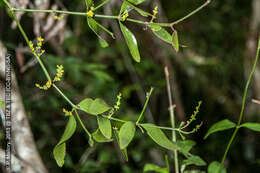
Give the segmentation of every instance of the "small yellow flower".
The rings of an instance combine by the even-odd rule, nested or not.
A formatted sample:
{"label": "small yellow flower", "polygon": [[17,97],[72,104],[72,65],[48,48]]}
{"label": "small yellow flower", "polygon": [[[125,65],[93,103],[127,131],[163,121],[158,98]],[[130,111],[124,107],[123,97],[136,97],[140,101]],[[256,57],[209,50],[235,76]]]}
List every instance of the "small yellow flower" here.
{"label": "small yellow flower", "polygon": [[64,70],[63,71],[63,66],[61,65],[57,65],[57,69],[56,70],[57,72],[55,77],[53,81],[53,82],[60,81],[62,76],[63,76]]}
{"label": "small yellow flower", "polygon": [[158,6],[154,6],[156,7],[153,9],[153,16],[155,19],[158,12]]}
{"label": "small yellow flower", "polygon": [[120,92],[117,96],[117,101],[115,105],[114,104],[114,109],[117,110],[119,109],[121,102],[121,98],[122,94]]}
{"label": "small yellow flower", "polygon": [[124,21],[127,19],[128,15],[129,15],[127,10],[126,9],[122,15],[121,20]]}
{"label": "small yellow flower", "polygon": [[65,112],[65,116],[72,116],[72,111],[69,111],[64,108],[63,109],[64,114]]}
{"label": "small yellow flower", "polygon": [[45,40],[41,37],[39,37],[36,39],[40,42],[43,42]]}
{"label": "small yellow flower", "polygon": [[64,17],[64,15],[58,16],[55,15],[54,18],[56,20],[62,20]]}
{"label": "small yellow flower", "polygon": [[51,87],[52,83],[51,81],[47,81],[45,85],[41,86],[40,84],[36,83],[35,86],[40,89],[45,90],[47,90]]}
{"label": "small yellow flower", "polygon": [[90,10],[85,14],[89,17],[93,17],[94,16],[94,12],[91,10]]}

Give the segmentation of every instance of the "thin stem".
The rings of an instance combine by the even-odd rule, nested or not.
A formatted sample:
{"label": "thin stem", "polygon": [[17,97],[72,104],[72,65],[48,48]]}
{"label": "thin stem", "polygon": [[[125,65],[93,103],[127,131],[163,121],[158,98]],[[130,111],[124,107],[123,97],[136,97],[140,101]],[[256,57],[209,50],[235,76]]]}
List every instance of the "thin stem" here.
{"label": "thin stem", "polygon": [[[232,136],[229,141],[224,154],[221,161],[221,164],[222,166],[225,160],[230,147],[237,133],[242,120],[244,114],[244,110],[246,101],[247,94],[249,85],[253,76],[257,63],[259,57],[260,45],[260,38],[259,36],[258,43],[257,51],[254,63],[252,68],[248,79],[244,90],[243,97],[242,105],[240,114],[239,119],[236,125],[236,128],[232,135]],[[220,172],[221,167],[220,165],[218,172]]]}
{"label": "thin stem", "polygon": [[23,9],[15,8],[11,8],[11,10],[18,12],[25,12],[40,13],[53,13],[66,14],[73,15],[86,16],[86,13],[84,12],[77,12],[69,11],[59,10],[55,10],[47,9],[49,10],[35,9]]}
{"label": "thin stem", "polygon": [[[174,110],[174,106],[172,102],[172,96],[170,83],[169,76],[168,68],[166,65],[164,69],[165,70],[165,74],[167,85],[167,89],[169,104],[169,111],[170,115],[171,123],[172,128],[175,128],[175,121]],[[178,154],[177,150],[174,150],[174,155],[175,169],[175,173],[179,173],[178,155]],[[172,131],[172,141],[175,142],[176,142],[176,132],[174,131]]]}
{"label": "thin stem", "polygon": [[180,130],[176,128],[175,128],[160,126],[158,126],[150,124],[137,124],[137,126],[139,126],[146,127],[144,126],[148,127],[152,127],[161,129],[165,130],[178,131]]}
{"label": "thin stem", "polygon": [[[86,16],[86,13],[84,12],[62,11],[64,10],[50,10],[32,9],[24,9],[14,8],[8,3],[6,3],[10,9],[11,11],[24,12],[32,12],[49,13],[56,13],[72,15],[85,16]],[[173,25],[175,25],[181,22],[190,17],[199,11],[203,8],[207,6],[211,1],[212,0],[207,0],[206,2],[196,9],[187,15],[183,17],[182,18],[170,23],[154,23],[157,25],[164,27],[173,27]],[[95,13],[94,18],[99,18],[114,19],[118,19],[121,17],[117,16],[112,16],[106,15],[96,14]],[[126,21],[146,25],[150,22],[142,21],[130,18],[127,18]],[[100,7],[99,6],[94,9],[95,10]],[[99,5],[103,5],[105,4],[101,4]],[[7,0],[3,0],[5,1]]]}
{"label": "thin stem", "polygon": [[137,125],[141,120],[143,116],[145,110],[149,101],[151,95],[153,91],[153,87],[152,86],[148,94],[143,108],[139,116],[137,121],[136,122]]}
{"label": "thin stem", "polygon": [[86,128],[79,115],[76,109],[75,110],[76,116],[78,120],[80,123],[80,124],[86,133],[87,133],[90,139],[92,136],[91,134]]}
{"label": "thin stem", "polygon": [[52,84],[52,85],[64,99],[74,108],[77,108],[77,106],[73,103],[72,102],[59,88],[54,84]]}
{"label": "thin stem", "polygon": [[190,17],[199,11],[203,8],[207,6],[211,1],[212,0],[207,0],[206,2],[196,9],[187,15],[183,17],[182,18],[177,20],[177,21],[172,22],[170,25],[172,28],[172,26],[177,24],[181,22]]}

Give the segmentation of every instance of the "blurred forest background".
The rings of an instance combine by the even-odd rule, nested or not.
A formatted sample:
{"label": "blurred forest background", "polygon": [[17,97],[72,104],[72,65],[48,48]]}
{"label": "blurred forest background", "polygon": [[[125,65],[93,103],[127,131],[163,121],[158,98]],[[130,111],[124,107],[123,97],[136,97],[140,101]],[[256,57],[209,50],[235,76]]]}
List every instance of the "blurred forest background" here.
{"label": "blurred forest background", "polygon": [[[96,98],[102,98],[111,105],[115,103],[118,92],[122,93],[122,104],[119,111],[116,115],[129,120],[135,120],[141,110],[145,100],[145,96],[151,86],[155,88],[150,100],[149,107],[145,114],[147,122],[153,122],[159,125],[170,126],[164,66],[168,65],[173,89],[173,98],[176,105],[176,117],[178,122],[187,120],[201,99],[202,103],[198,117],[198,121],[203,121],[203,125],[198,132],[187,137],[197,143],[192,152],[199,155],[208,163],[221,159],[228,141],[231,136],[232,130],[214,134],[206,140],[202,138],[213,123],[226,118],[237,122],[242,101],[243,91],[256,50],[257,39],[260,29],[260,0],[213,0],[210,4],[195,15],[175,26],[179,35],[180,43],[186,46],[177,53],[171,46],[155,37],[151,31],[143,25],[125,22],[127,27],[134,33],[138,41],[141,58],[141,62],[137,63],[133,60],[124,41],[116,20],[107,19],[97,20],[114,32],[116,40],[103,33],[110,44],[109,48],[101,48],[95,35],[89,28],[84,16],[65,16],[61,21],[55,20],[49,14],[29,13],[21,15],[21,23],[30,40],[34,40],[38,36],[42,36],[46,40],[43,46],[46,51],[42,58],[49,71],[54,76],[57,64],[63,64],[65,71],[64,79],[58,85],[66,94],[70,98],[76,103],[87,97]],[[165,167],[164,157],[165,150],[158,146],[145,135],[138,131],[128,150],[129,162],[125,163],[116,145],[112,143],[98,144],[91,149],[88,144],[88,138],[80,126],[67,145],[67,154],[64,167],[59,169],[53,157],[52,151],[63,132],[67,120],[62,112],[62,108],[70,109],[69,105],[52,89],[45,91],[35,88],[35,83],[43,83],[46,79],[43,73],[31,54],[23,38],[0,1],[0,51],[8,51],[12,58],[12,64],[17,81],[14,85],[14,100],[17,104],[14,108],[13,117],[18,115],[24,118],[18,122],[13,125],[14,144],[18,155],[26,148],[33,148],[34,142],[42,159],[41,163],[31,155],[28,164],[46,168],[50,173],[73,172],[86,173],[99,172],[103,173],[118,172],[130,173],[135,172],[141,172],[145,163],[154,163]],[[229,173],[260,172],[260,134],[244,129],[240,129],[225,163]],[[205,2],[204,0],[147,0],[138,7],[151,12],[157,5],[159,13],[156,22],[169,22],[174,21],[184,16]],[[15,1],[11,0],[12,4],[20,8],[58,9],[85,12],[85,4],[83,0],[66,1],[58,0],[19,0]],[[259,64],[249,91],[244,121],[260,122],[260,106],[251,102],[252,98],[260,100],[260,64]],[[118,0],[112,0],[100,10],[98,14],[117,15],[122,1]],[[85,115],[81,115],[88,129],[92,132],[97,126],[96,119]],[[4,132],[2,127],[0,133],[0,141],[4,145]],[[138,14],[131,13],[131,17],[143,20]],[[3,73],[3,52],[0,60]],[[35,140],[30,142],[31,135],[28,124]],[[206,170],[205,166],[196,169]],[[3,82],[1,73],[1,85],[3,88]],[[1,87],[1,99],[4,91]],[[171,157],[170,163],[174,164]]]}

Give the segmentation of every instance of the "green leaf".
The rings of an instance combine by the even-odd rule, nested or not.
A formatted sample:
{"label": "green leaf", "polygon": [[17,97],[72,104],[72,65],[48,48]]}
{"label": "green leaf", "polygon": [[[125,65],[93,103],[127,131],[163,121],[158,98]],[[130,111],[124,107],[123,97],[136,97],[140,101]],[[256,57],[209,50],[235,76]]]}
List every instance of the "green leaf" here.
{"label": "green leaf", "polygon": [[186,170],[188,171],[184,171],[184,173],[207,173],[205,171],[197,170]]}
{"label": "green leaf", "polygon": [[122,5],[124,8],[122,9],[122,7],[121,8],[122,10],[121,12],[125,12],[123,11],[124,10],[129,7],[128,6],[132,7],[134,10],[135,10],[141,15],[145,17],[151,16],[153,15],[135,6],[126,0],[124,2],[125,4],[126,2],[126,7],[123,6],[125,6],[124,4]]}
{"label": "green leaf", "polygon": [[[123,148],[125,149],[121,150],[121,152],[123,156],[123,158],[126,159],[124,160],[128,162],[128,159],[127,148]],[[118,130],[116,129],[114,129],[114,134],[116,138],[116,140],[120,148],[119,134]]]}
{"label": "green leaf", "polygon": [[85,0],[85,2],[87,9],[88,9],[93,6],[93,1],[91,0]]}
{"label": "green leaf", "polygon": [[91,99],[91,98],[87,98],[85,99],[79,103],[80,108],[84,111],[88,113],[93,115],[97,115],[105,112],[109,110],[110,108],[103,100],[98,98],[94,100]]}
{"label": "green leaf", "polygon": [[172,45],[173,47],[176,51],[177,53],[179,50],[179,44],[178,35],[177,31],[174,31],[172,34]]}
{"label": "green leaf", "polygon": [[[208,173],[222,173],[226,173],[226,169],[223,167],[224,166],[219,163],[220,162],[215,161],[213,163],[212,161],[208,167]],[[219,172],[218,171],[220,167],[221,165],[221,171]]]}
{"label": "green leaf", "polygon": [[121,30],[126,41],[128,47],[133,58],[136,62],[140,62],[140,55],[139,53],[137,41],[135,37],[131,31],[125,26],[120,22],[119,22]]}
{"label": "green leaf", "polygon": [[109,139],[104,136],[100,131],[98,128],[94,133],[92,133],[93,138],[95,141],[101,143],[114,141],[113,140],[112,138]]}
{"label": "green leaf", "polygon": [[174,143],[168,139],[161,129],[155,127],[151,127],[151,126],[155,126],[154,124],[146,123],[141,125],[143,126],[142,127],[146,130],[148,134],[151,138],[153,140],[159,145],[162,147],[163,147],[169,150],[177,150],[182,149],[175,143]]}
{"label": "green leaf", "polygon": [[249,123],[245,123],[239,126],[241,127],[245,127],[250,129],[251,130],[255,131],[260,132],[260,124],[259,123],[255,123],[247,122]]}
{"label": "green leaf", "polygon": [[98,116],[97,119],[99,128],[101,132],[106,138],[110,139],[112,136],[112,132],[111,123],[109,119],[104,118],[100,116]]}
{"label": "green leaf", "polygon": [[205,140],[210,134],[220,131],[222,131],[233,128],[237,125],[236,124],[227,119],[220,121],[214,124],[213,124],[204,137]]}
{"label": "green leaf", "polygon": [[107,47],[109,45],[99,34],[100,30],[104,30],[105,31],[112,36],[113,39],[114,37],[114,36],[112,32],[111,32],[103,26],[97,22],[92,18],[87,17],[87,21],[89,26],[93,32],[97,35],[99,39],[99,43],[100,43],[102,47]]}
{"label": "green leaf", "polygon": [[147,0],[127,0],[130,2],[136,5],[143,3],[143,2]]}
{"label": "green leaf", "polygon": [[143,171],[143,172],[147,172],[152,171],[160,173],[168,173],[168,172],[167,168],[162,168],[154,164],[147,163],[149,164],[145,164]]}
{"label": "green leaf", "polygon": [[54,157],[59,167],[62,167],[64,164],[64,160],[66,153],[66,143],[64,143],[60,145],[56,145],[53,151]]}
{"label": "green leaf", "polygon": [[206,164],[206,162],[198,156],[193,155],[187,158],[187,159],[183,161],[183,164],[187,166],[190,165],[205,166]]}
{"label": "green leaf", "polygon": [[135,134],[135,129],[136,131],[135,124],[133,122],[129,121],[125,123],[124,123],[120,129],[119,134],[119,142],[120,148],[121,150],[126,148],[132,140]]}
{"label": "green leaf", "polygon": [[54,157],[58,165],[58,166],[62,167],[64,163],[64,159],[66,154],[66,143],[65,143],[74,133],[76,129],[76,121],[74,117],[75,116],[69,116],[69,120],[67,124],[64,132],[60,140],[56,146],[55,147],[53,151]]}
{"label": "green leaf", "polygon": [[181,140],[177,141],[178,146],[180,146],[181,147],[183,152],[186,153],[188,153],[192,148],[192,147],[196,145],[196,142],[195,142],[191,140],[186,140],[180,141]]}
{"label": "green leaf", "polygon": [[173,44],[172,37],[165,29],[158,25],[154,24],[151,24],[149,25],[155,35],[162,40],[170,44]]}
{"label": "green leaf", "polygon": [[69,116],[69,120],[67,124],[64,132],[58,144],[57,145],[61,144],[67,141],[74,133],[76,129],[76,121],[74,117],[75,116]]}

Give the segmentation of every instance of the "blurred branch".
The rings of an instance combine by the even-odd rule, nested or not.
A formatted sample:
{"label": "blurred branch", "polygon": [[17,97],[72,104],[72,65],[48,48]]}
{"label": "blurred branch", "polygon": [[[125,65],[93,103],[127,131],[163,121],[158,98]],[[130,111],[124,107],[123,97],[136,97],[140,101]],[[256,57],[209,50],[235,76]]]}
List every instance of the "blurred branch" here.
{"label": "blurred branch", "polygon": [[252,102],[256,104],[259,104],[260,106],[260,100],[252,99]]}

